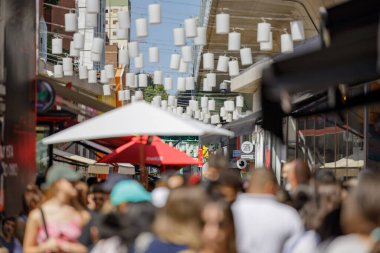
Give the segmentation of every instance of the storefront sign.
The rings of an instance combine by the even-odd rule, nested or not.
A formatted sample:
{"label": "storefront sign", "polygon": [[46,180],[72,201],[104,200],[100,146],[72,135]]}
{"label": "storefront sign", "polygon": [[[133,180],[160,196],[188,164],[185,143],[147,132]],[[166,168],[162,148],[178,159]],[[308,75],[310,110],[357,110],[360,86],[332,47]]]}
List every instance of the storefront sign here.
{"label": "storefront sign", "polygon": [[42,113],[47,111],[54,105],[55,97],[55,93],[53,88],[50,83],[44,80],[38,80],[37,87],[37,92],[38,90],[37,97],[37,109],[38,113]]}
{"label": "storefront sign", "polygon": [[246,141],[242,143],[241,146],[241,151],[245,154],[249,154],[253,152],[254,146],[252,142]]}
{"label": "storefront sign", "polygon": [[240,157],[241,155],[241,151],[239,150],[232,150],[232,157],[237,158],[235,157]]}

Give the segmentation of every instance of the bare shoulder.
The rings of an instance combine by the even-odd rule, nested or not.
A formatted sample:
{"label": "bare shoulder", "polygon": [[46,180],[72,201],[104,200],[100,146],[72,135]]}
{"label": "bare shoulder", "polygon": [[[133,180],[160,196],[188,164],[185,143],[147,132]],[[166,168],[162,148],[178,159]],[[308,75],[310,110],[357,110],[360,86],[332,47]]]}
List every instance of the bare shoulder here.
{"label": "bare shoulder", "polygon": [[40,221],[41,217],[41,213],[39,209],[35,209],[33,210],[29,213],[29,215],[28,220],[36,222]]}

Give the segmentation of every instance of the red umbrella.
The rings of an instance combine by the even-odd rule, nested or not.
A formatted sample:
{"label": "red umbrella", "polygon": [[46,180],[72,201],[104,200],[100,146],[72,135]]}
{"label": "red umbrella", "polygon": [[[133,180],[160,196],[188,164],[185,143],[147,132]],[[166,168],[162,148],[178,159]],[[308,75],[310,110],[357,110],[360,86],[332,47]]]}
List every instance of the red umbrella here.
{"label": "red umbrella", "polygon": [[197,160],[189,156],[185,153],[176,149],[165,143],[157,136],[144,136],[140,137],[133,137],[131,141],[121,146],[115,150],[111,153],[103,157],[99,162],[102,163],[124,163],[141,164],[142,159],[141,158],[142,148],[143,146],[144,163],[150,165],[178,166],[195,165],[199,164]]}

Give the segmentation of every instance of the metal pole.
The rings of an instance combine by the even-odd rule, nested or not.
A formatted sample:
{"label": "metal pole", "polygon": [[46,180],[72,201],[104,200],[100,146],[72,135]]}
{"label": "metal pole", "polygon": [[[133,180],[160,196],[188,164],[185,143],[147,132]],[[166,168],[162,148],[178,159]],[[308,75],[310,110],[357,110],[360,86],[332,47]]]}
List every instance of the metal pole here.
{"label": "metal pole", "polygon": [[[367,169],[368,150],[368,118],[369,114],[368,105],[365,105],[364,110],[364,119],[363,123],[364,133],[364,159],[363,157],[364,165],[364,169]],[[369,90],[369,85],[367,82],[364,86],[364,93],[367,94]]]}

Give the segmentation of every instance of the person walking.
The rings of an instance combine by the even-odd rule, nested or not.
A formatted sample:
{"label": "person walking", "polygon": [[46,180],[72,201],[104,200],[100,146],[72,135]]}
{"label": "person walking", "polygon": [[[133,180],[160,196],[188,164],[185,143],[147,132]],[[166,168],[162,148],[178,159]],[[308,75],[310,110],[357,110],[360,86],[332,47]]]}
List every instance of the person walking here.
{"label": "person walking", "polygon": [[6,217],[2,222],[2,232],[0,236],[0,244],[4,246],[8,251],[10,253],[22,253],[22,247],[20,242],[16,237],[16,218],[14,217]]}

